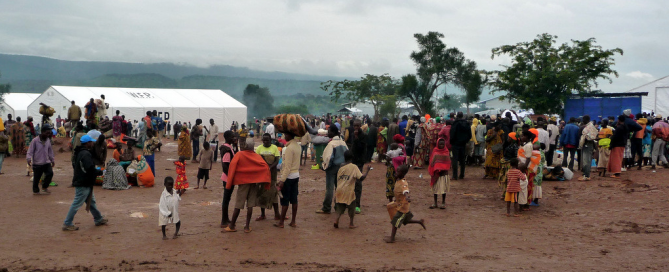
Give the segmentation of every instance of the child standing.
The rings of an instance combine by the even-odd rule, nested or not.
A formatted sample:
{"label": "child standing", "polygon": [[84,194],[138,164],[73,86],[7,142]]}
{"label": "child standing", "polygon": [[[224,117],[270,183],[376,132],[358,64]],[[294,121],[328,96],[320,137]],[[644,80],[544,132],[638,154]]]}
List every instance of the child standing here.
{"label": "child standing", "polygon": [[412,224],[420,224],[425,229],[426,229],[424,220],[413,220],[413,215],[410,211],[410,204],[411,200],[409,196],[409,189],[407,181],[404,178],[408,171],[408,165],[404,164],[397,168],[395,173],[396,181],[393,192],[394,192],[395,201],[389,203],[387,206],[388,211],[391,218],[392,229],[391,236],[384,239],[387,243],[394,243],[397,229],[403,225]]}
{"label": "child standing", "polygon": [[197,186],[193,189],[199,189],[200,179],[204,179],[203,189],[207,189],[206,184],[209,178],[209,171],[211,168],[214,159],[213,152],[210,148],[210,144],[207,142],[203,142],[203,149],[199,153],[199,167],[197,177],[198,181],[197,182]]}
{"label": "child standing", "polygon": [[506,174],[507,182],[505,201],[507,202],[507,211],[506,216],[510,216],[510,211],[511,203],[514,203],[514,217],[518,217],[519,210],[518,197],[521,190],[520,180],[525,179],[525,175],[518,169],[519,161],[516,157],[510,160],[510,168]]}
{"label": "child standing", "polygon": [[432,152],[432,156],[430,159],[430,163],[428,171],[431,176],[430,186],[434,195],[434,204],[428,208],[433,209],[438,207],[438,195],[442,195],[442,205],[438,208],[442,209],[446,209],[445,200],[447,191],[450,191],[450,182],[448,172],[451,167],[450,153],[446,146],[446,142],[444,138],[439,138],[437,145]]}
{"label": "child standing", "polygon": [[189,184],[187,180],[186,169],[185,157],[184,156],[180,156],[179,161],[173,162],[176,166],[177,180],[176,178],[175,188],[180,195],[184,193],[185,193],[185,191],[189,186]]}
{"label": "child standing", "polygon": [[175,193],[173,189],[174,183],[174,179],[171,177],[165,177],[164,184],[165,188],[161,196],[159,204],[159,225],[161,226],[163,235],[163,240],[167,240],[166,231],[166,225],[169,223],[176,223],[176,230],[173,239],[178,238],[178,234],[181,226],[180,221],[178,209],[179,203],[181,199],[180,197],[181,193]]}
{"label": "child standing", "polygon": [[367,166],[365,174],[363,175],[355,164],[352,163],[353,157],[353,153],[349,150],[344,152],[345,163],[340,168],[337,174],[337,183],[338,185],[335,194],[335,210],[337,214],[337,218],[333,226],[338,229],[340,216],[348,209],[348,213],[350,220],[349,228],[352,229],[356,228],[353,222],[356,206],[356,201],[355,187],[357,182],[362,182],[366,177],[370,170],[371,166]]}

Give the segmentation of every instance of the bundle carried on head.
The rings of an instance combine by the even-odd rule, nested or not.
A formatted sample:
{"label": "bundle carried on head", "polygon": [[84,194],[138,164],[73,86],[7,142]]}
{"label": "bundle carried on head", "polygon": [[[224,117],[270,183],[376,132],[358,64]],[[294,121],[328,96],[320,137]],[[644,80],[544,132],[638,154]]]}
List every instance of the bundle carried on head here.
{"label": "bundle carried on head", "polygon": [[51,107],[48,106],[42,103],[39,109],[39,113],[48,117],[50,117],[54,115],[55,114],[55,110]]}
{"label": "bundle carried on head", "polygon": [[299,114],[279,114],[274,117],[273,123],[277,132],[285,133],[289,133],[294,135],[298,137],[304,136],[307,132],[306,124],[304,122],[302,118]]}

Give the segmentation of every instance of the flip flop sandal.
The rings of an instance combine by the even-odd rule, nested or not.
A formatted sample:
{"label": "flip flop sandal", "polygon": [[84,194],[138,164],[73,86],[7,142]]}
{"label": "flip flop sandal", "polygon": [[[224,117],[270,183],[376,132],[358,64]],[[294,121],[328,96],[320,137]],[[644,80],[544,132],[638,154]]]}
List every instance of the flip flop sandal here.
{"label": "flip flop sandal", "polygon": [[444,205],[440,206],[439,208],[443,210],[444,209],[446,209],[446,206]]}
{"label": "flip flop sandal", "polygon": [[432,205],[428,208],[430,209],[434,209],[439,207],[436,205]]}
{"label": "flip flop sandal", "polygon": [[235,229],[231,229],[228,227],[227,227],[222,231],[227,232],[237,232],[237,230]]}
{"label": "flip flop sandal", "polygon": [[252,232],[252,229],[248,228],[250,229],[244,229],[244,233],[248,233]]}
{"label": "flip flop sandal", "polygon": [[280,228],[284,228],[284,226],[282,226],[277,223],[273,224],[274,227]]}

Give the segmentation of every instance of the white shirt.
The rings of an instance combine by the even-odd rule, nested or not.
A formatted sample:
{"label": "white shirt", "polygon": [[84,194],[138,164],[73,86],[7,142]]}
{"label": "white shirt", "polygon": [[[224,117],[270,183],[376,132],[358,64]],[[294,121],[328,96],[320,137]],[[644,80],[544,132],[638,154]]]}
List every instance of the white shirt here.
{"label": "white shirt", "polygon": [[210,130],[210,135],[212,135],[211,139],[209,139],[210,141],[217,140],[218,140],[219,133],[219,129],[217,125],[213,124],[215,125],[211,125]]}
{"label": "white shirt", "polygon": [[559,135],[559,130],[558,126],[553,124],[549,124],[547,127],[547,131],[550,132],[549,143],[551,144],[555,144],[557,139]]}
{"label": "white shirt", "polygon": [[544,152],[548,152],[549,148],[549,142],[550,140],[548,131],[547,131],[542,128],[538,128],[540,129],[537,129],[539,133],[538,140],[539,142],[544,144],[545,146]]}
{"label": "white shirt", "polygon": [[[159,226],[165,225],[169,223],[176,223],[180,222],[178,209],[179,203],[181,199],[179,195],[173,189],[173,193],[171,195],[165,188],[161,195],[159,205]],[[171,214],[171,217],[167,217]]]}
{"label": "white shirt", "polygon": [[265,133],[266,133],[270,134],[272,139],[275,139],[275,133],[274,126],[271,122],[266,128]]}
{"label": "white shirt", "polygon": [[319,129],[326,129],[326,125],[324,121],[321,121],[319,127]]}

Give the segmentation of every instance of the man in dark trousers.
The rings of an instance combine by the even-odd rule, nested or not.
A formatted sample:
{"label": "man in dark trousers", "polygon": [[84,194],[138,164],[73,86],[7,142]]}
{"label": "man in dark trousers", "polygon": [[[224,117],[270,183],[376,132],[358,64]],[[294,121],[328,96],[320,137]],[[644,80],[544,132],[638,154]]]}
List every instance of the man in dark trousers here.
{"label": "man in dark trousers", "polygon": [[373,123],[370,117],[367,120],[367,125],[368,125],[366,133],[366,141],[367,147],[366,151],[365,162],[367,163],[371,162],[373,154],[374,153],[377,142],[378,133],[378,129]]}
{"label": "man in dark trousers", "polygon": [[[355,120],[353,123],[353,128],[352,135],[350,135],[351,146],[351,150],[353,155],[353,159],[352,161],[359,169],[361,172],[365,162],[365,158],[367,151],[367,143],[366,136],[361,128],[361,121]],[[355,205],[356,209],[355,213],[361,213],[360,206],[360,201],[362,189],[362,181],[356,182],[354,191],[356,195]]]}
{"label": "man in dark trousers", "polygon": [[99,226],[107,224],[108,220],[103,217],[96,206],[96,201],[93,192],[93,188],[97,176],[102,175],[101,171],[97,170],[90,150],[94,149],[95,141],[88,135],[81,136],[81,145],[75,149],[75,160],[73,163],[73,185],[75,188],[75,197],[62,227],[62,231],[75,231],[80,228],[73,225],[73,220],[78,210],[82,205],[86,204],[86,210],[91,212],[94,218],[95,226]]}
{"label": "man in dark trousers", "polygon": [[[452,148],[452,162],[453,180],[462,179],[464,178],[465,167],[466,151],[465,153],[467,143],[469,142],[472,136],[471,132],[471,128],[466,121],[462,112],[457,112],[456,119],[451,128],[450,133],[450,141]],[[460,166],[460,173],[458,177],[458,163]]]}

